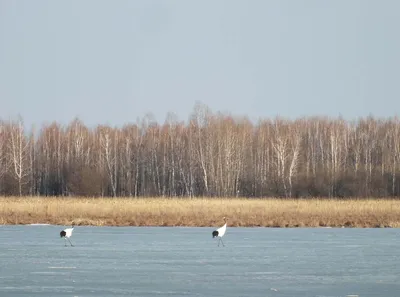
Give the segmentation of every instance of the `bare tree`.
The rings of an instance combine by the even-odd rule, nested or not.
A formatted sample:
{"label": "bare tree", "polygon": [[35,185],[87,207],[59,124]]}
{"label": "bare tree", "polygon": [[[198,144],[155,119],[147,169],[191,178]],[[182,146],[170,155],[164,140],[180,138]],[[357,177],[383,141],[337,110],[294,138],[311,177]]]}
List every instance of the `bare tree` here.
{"label": "bare tree", "polygon": [[10,123],[10,135],[9,150],[13,171],[14,176],[18,183],[18,193],[21,197],[23,190],[23,186],[27,181],[26,179],[29,175],[29,166],[28,162],[29,150],[29,142],[26,137],[24,133],[24,128],[23,123],[21,118],[15,123]]}
{"label": "bare tree", "polygon": [[207,140],[211,140],[207,137],[207,133],[209,114],[209,110],[205,106],[199,105],[196,105],[194,114],[191,123],[196,133],[197,159],[200,165],[202,173],[202,178],[204,185],[205,194],[208,195],[209,193],[209,170],[207,165],[208,163],[206,159],[207,158],[206,154],[207,150]]}
{"label": "bare tree", "polygon": [[292,197],[293,185],[293,179],[297,172],[298,168],[298,163],[301,145],[301,135],[299,131],[294,130],[291,139],[289,158],[290,158],[290,163],[288,175],[289,193],[288,197]]}
{"label": "bare tree", "polygon": [[112,196],[115,197],[117,196],[117,172],[118,174],[117,150],[119,135],[118,131],[113,131],[108,127],[103,127],[100,131],[100,136],[99,134],[100,140],[101,154],[104,161],[109,178],[110,183],[112,191]]}
{"label": "bare tree", "polygon": [[6,124],[2,121],[0,121],[0,194],[2,188],[3,182],[3,178],[9,170],[11,163],[9,162],[9,158],[7,158],[7,153],[8,155],[7,148],[7,144],[9,141],[9,130]]}

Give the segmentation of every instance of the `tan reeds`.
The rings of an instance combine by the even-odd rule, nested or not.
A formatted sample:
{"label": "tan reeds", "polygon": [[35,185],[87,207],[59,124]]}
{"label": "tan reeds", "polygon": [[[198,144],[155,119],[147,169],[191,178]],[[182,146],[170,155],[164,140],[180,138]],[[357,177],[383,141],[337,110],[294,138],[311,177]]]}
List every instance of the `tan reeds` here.
{"label": "tan reeds", "polygon": [[78,225],[115,226],[215,226],[221,224],[223,215],[229,218],[228,224],[232,226],[295,227],[316,227],[321,226],[342,227],[400,227],[400,201],[387,199],[359,199],[345,200],[323,199],[277,199],[271,198],[263,199],[227,198],[197,198],[193,199],[185,198],[94,198],[72,197],[59,198],[53,197],[0,197],[0,224],[20,224],[43,223],[68,225],[73,222]]}

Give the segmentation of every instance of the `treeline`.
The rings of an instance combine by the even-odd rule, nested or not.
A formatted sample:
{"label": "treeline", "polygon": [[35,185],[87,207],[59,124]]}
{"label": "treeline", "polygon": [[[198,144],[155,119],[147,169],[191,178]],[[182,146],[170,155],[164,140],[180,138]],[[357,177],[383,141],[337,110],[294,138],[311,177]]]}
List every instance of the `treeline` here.
{"label": "treeline", "polygon": [[239,118],[211,112],[206,106],[197,104],[188,122],[179,122],[169,115],[164,124],[160,125],[146,117],[137,123],[118,128],[102,125],[90,129],[77,119],[66,126],[55,123],[43,125],[39,131],[25,131],[22,120],[0,122],[0,195],[125,196],[170,196],[313,197],[400,197],[400,123],[398,118],[376,119],[369,117],[350,122],[339,118],[333,119],[318,117],[287,120],[278,118],[262,120],[255,124],[245,118]]}

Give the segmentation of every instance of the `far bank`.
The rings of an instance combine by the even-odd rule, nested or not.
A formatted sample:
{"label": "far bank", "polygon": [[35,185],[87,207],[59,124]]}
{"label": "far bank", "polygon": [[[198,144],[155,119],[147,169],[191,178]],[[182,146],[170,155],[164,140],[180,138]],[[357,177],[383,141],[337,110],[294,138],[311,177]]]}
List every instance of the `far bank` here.
{"label": "far bank", "polygon": [[102,198],[67,197],[0,197],[0,224],[34,224],[41,223],[63,225],[69,225],[73,222],[77,225],[110,226],[216,226],[222,225],[222,217],[227,217],[229,226],[236,227],[381,227],[400,227],[400,201],[389,199],[355,199],[347,200],[325,199],[281,199],[273,198],[257,199],[235,198]]}

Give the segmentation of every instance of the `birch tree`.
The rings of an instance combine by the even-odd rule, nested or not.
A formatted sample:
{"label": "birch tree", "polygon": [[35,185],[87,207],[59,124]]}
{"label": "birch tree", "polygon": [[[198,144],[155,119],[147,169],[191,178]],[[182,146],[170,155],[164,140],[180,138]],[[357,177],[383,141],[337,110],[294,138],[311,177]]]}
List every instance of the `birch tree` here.
{"label": "birch tree", "polygon": [[13,170],[13,174],[17,182],[18,186],[18,192],[19,196],[22,196],[23,190],[23,186],[27,181],[26,179],[29,175],[29,166],[28,162],[29,152],[29,143],[24,133],[25,133],[23,123],[21,118],[15,123],[11,123],[10,126],[9,153],[9,158],[10,158]]}
{"label": "birch tree", "polygon": [[119,136],[117,131],[112,131],[112,129],[108,127],[104,127],[100,129],[99,142],[100,140],[101,155],[105,165],[109,179],[113,197],[117,197],[117,179],[118,171],[117,152],[118,142]]}

